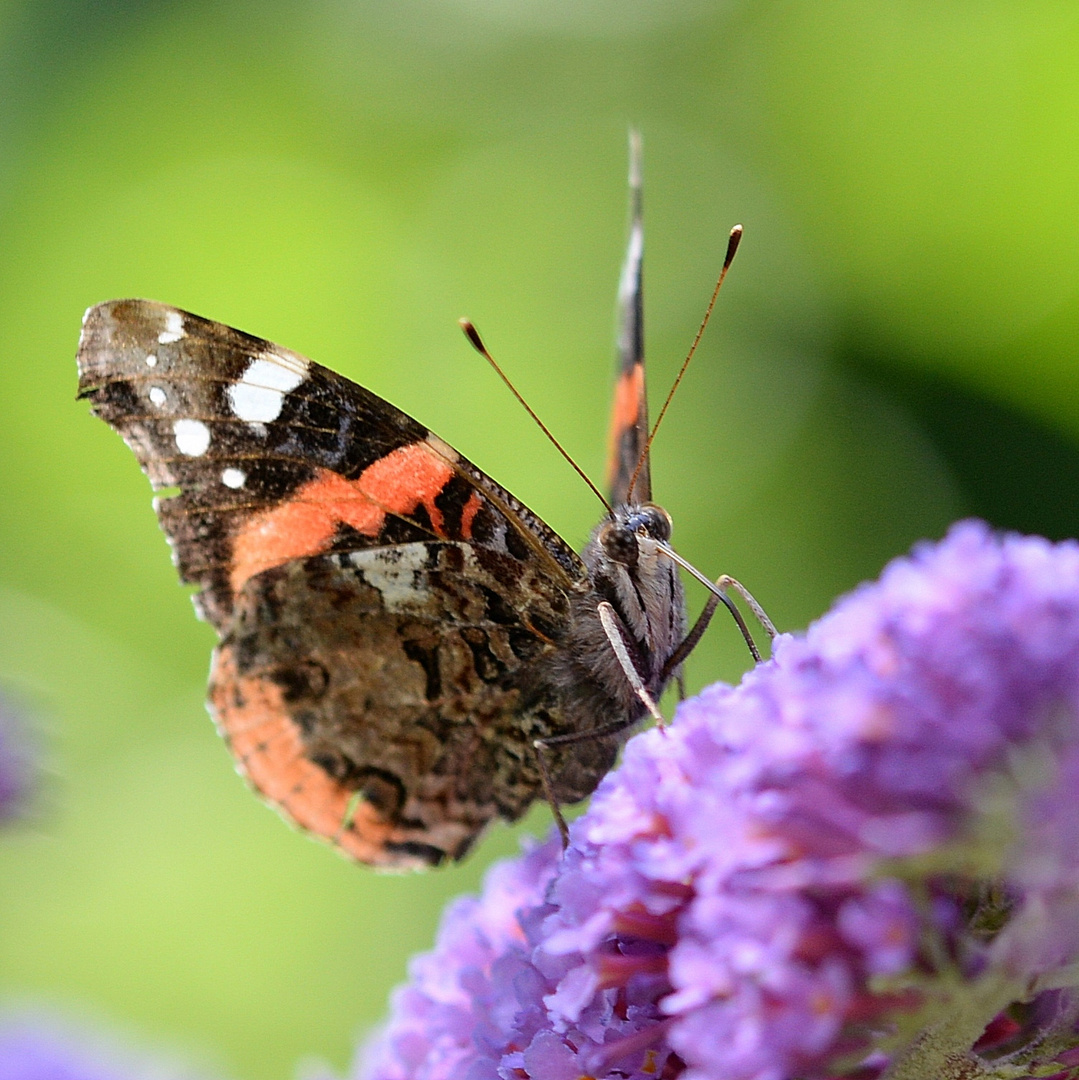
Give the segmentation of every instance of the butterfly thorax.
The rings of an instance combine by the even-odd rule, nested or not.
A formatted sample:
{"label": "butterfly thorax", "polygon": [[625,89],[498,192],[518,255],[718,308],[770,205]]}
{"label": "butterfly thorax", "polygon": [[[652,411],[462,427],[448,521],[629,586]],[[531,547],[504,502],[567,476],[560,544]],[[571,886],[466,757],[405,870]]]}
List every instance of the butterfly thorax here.
{"label": "butterfly thorax", "polygon": [[[603,601],[611,605],[619,623],[626,649],[646,689],[656,699],[675,672],[665,670],[666,663],[686,634],[687,621],[684,594],[676,566],[659,551],[659,543],[670,537],[670,517],[654,504],[623,504],[596,527],[580,555],[588,574],[571,598],[571,614],[567,645],[552,658],[552,680],[561,690],[563,723],[568,731],[583,731],[620,723],[628,728],[645,714],[645,709],[626,677],[600,619],[598,609]],[[576,747],[578,758],[609,752],[626,738],[624,733],[593,748]],[[567,782],[562,793],[567,802],[582,797]]]}
{"label": "butterfly thorax", "polygon": [[[660,677],[666,662],[685,635],[687,622],[683,590],[675,563],[660,552],[659,543],[670,539],[671,519],[661,507],[650,503],[617,505],[611,517],[598,524],[581,554],[593,592],[591,608],[597,599],[610,603],[624,628],[630,653],[645,685],[654,696],[661,694],[665,680]],[[635,710],[640,704],[613,654],[594,609],[579,629],[584,633],[599,632],[610,664],[603,666],[612,694]]]}

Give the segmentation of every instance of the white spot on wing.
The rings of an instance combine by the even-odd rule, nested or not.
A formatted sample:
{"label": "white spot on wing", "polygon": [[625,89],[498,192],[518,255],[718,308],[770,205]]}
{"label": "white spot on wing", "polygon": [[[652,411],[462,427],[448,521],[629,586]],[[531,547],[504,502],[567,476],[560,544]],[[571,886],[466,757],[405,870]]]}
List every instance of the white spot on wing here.
{"label": "white spot on wing", "polygon": [[149,397],[152,403],[157,406],[162,406],[166,403],[167,397],[165,391],[160,387],[154,386],[149,389]]}
{"label": "white spot on wing", "polygon": [[266,354],[262,354],[252,359],[239,382],[229,385],[227,393],[232,410],[238,418],[249,424],[261,424],[275,421],[281,413],[285,395],[293,390],[303,382],[307,374],[307,365],[296,358]]}
{"label": "white spot on wing", "polygon": [[162,344],[166,344],[178,341],[184,336],[183,321],[180,311],[170,310],[166,316],[166,322],[165,329],[160,332],[158,336],[158,342]]}
{"label": "white spot on wing", "polygon": [[156,366],[158,361],[155,354],[148,354],[145,359],[145,362],[147,366],[152,368]]}
{"label": "white spot on wing", "polygon": [[231,467],[226,469],[222,472],[221,479],[223,484],[232,489],[238,489],[242,487],[246,480],[246,475],[242,470]]}
{"label": "white spot on wing", "polygon": [[635,291],[643,254],[643,227],[639,221],[635,221],[632,225],[628,247],[619,282],[618,294],[619,302],[625,304]]}
{"label": "white spot on wing", "polygon": [[210,431],[206,424],[199,420],[191,419],[179,419],[173,422],[173,429],[177,448],[187,456],[198,457],[205,453],[210,444],[211,438]]}
{"label": "white spot on wing", "polygon": [[427,602],[428,594],[426,590],[418,586],[416,572],[425,568],[428,556],[425,543],[411,543],[392,548],[353,552],[350,558],[353,564],[362,569],[366,582],[378,590],[388,611],[413,610]]}

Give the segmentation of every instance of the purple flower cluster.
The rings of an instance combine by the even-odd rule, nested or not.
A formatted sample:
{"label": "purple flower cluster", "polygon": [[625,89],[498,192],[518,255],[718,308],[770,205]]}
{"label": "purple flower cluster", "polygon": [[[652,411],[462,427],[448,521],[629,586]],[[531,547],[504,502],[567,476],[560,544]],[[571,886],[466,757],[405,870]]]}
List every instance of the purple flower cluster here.
{"label": "purple flower cluster", "polygon": [[488,873],[482,897],[460,897],[445,910],[440,929],[438,950],[412,959],[409,982],[395,990],[392,1004],[396,1019],[365,1049],[363,1071],[386,1080],[396,1080],[495,1075],[504,1046],[504,1030],[513,1022],[517,1005],[516,976],[531,977],[526,936],[517,913],[540,906],[562,854],[559,844],[552,840],[541,846],[529,845],[521,858],[496,864]]}
{"label": "purple flower cluster", "polygon": [[568,1080],[617,1076],[631,1080],[783,1080],[788,1077],[909,1077],[1063,1075],[1079,1061],[1079,794],[1079,545],[992,535],[982,524],[964,523],[937,546],[924,545],[844,600],[802,638],[780,638],[772,658],[735,687],[714,686],[680,708],[674,726],[637,736],[573,829],[564,858],[549,844],[493,871],[482,898],[460,902],[448,915],[434,951],[414,963],[411,983],[396,995],[391,1020],[359,1074],[366,1080]]}

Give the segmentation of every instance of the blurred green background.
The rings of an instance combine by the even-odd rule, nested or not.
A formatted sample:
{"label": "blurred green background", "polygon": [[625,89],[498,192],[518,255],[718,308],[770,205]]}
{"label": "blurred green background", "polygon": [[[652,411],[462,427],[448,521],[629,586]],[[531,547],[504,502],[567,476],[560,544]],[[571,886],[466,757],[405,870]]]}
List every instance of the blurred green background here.
{"label": "blurred green background", "polygon": [[[510,829],[496,829],[463,866],[405,879],[373,875],[290,830],[243,788],[201,705],[212,632],[195,621],[150,509],[148,486],[122,442],[75,400],[74,352],[83,308],[112,296],[151,296],[271,338],[349,374],[432,426],[579,545],[597,516],[595,502],[463,340],[455,319],[469,315],[532,404],[592,475],[601,475],[611,374],[614,288],[625,236],[625,132],[636,123],[645,135],[648,348],[653,402],[664,393],[701,317],[731,224],[743,221],[746,235],[718,312],[654,451],[656,494],[674,514],[678,546],[705,571],[742,577],[782,628],[799,628],[892,556],[965,514],[1059,538],[1079,532],[1079,13],[1075,2],[597,0],[325,0],[236,3],[4,0],[0,19],[0,684],[36,712],[47,775],[31,819],[0,842],[0,998],[59,1007],[180,1048],[241,1080],[285,1080],[306,1055],[344,1068],[357,1035],[378,1020],[411,952],[429,945],[441,906],[517,843]],[[737,677],[746,660],[734,629],[719,619],[691,663],[690,684]]]}

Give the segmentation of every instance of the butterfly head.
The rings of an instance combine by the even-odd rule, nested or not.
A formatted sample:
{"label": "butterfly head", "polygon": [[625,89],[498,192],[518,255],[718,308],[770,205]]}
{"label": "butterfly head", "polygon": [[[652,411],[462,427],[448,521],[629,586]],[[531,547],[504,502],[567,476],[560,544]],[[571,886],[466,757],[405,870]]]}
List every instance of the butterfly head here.
{"label": "butterfly head", "polygon": [[670,539],[673,521],[663,508],[651,503],[640,504],[623,504],[615,508],[610,519],[601,526],[598,535],[599,544],[609,559],[626,566],[637,566],[642,555],[649,556],[655,555],[657,543],[664,543]]}

